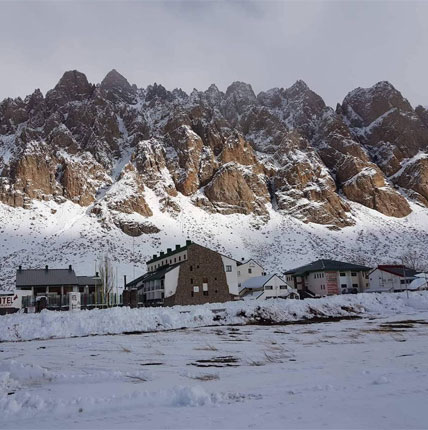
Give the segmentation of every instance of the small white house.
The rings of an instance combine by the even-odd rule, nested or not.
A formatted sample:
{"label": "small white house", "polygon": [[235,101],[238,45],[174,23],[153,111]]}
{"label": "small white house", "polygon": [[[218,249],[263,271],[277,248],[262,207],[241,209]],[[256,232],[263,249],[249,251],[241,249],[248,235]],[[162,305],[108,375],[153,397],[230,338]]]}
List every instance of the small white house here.
{"label": "small white house", "polygon": [[412,281],[416,279],[416,271],[412,269],[408,268],[403,265],[380,265],[369,273],[369,287],[368,292],[380,292],[384,291],[397,292],[407,290]]}
{"label": "small white house", "polygon": [[240,296],[245,299],[250,299],[263,300],[275,298],[289,298],[298,299],[299,295],[296,290],[290,287],[286,282],[286,281],[275,274],[271,275],[266,275],[254,277],[246,280],[240,287]]}

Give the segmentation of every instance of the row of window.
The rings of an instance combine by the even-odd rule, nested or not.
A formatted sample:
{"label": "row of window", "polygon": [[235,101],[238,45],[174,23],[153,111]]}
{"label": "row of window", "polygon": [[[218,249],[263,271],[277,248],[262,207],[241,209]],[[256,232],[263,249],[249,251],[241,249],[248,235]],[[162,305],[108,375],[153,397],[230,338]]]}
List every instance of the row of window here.
{"label": "row of window", "polygon": [[186,254],[184,254],[182,259],[181,256],[176,257],[164,260],[161,263],[155,264],[150,268],[151,271],[155,270],[165,265],[170,265],[174,263],[180,262],[186,260]]}
{"label": "row of window", "polygon": [[[266,290],[272,290],[273,288],[272,286],[268,285],[263,288]],[[285,285],[281,285],[280,284],[279,289],[287,289],[287,286]]]}
{"label": "row of window", "polygon": [[400,279],[400,284],[410,284],[412,281],[412,279],[402,279],[401,281]]}

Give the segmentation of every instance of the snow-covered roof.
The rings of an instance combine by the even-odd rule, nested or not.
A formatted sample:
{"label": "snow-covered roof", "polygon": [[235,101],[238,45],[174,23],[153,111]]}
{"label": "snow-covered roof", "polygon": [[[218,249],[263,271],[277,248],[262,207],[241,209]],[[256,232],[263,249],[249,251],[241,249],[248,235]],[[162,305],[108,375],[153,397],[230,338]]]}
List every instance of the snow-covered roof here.
{"label": "snow-covered roof", "polygon": [[[268,275],[253,277],[247,280],[241,284],[241,289],[247,288],[249,289],[256,288],[260,288],[264,286],[269,280],[275,276],[278,276],[275,274],[270,274]],[[283,281],[286,286],[286,282],[283,279],[278,277],[281,281]]]}
{"label": "snow-covered roof", "polygon": [[428,278],[425,278],[425,276],[421,277],[417,277],[408,285],[408,289],[410,290],[414,290],[426,288],[428,289]]}

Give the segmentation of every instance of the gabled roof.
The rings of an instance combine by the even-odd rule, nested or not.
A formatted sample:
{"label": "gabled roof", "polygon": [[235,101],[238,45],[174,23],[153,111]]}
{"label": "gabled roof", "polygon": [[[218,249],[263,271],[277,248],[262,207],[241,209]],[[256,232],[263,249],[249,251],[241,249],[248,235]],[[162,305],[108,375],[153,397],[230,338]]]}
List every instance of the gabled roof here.
{"label": "gabled roof", "polygon": [[284,273],[287,274],[300,276],[308,273],[322,271],[368,271],[372,269],[365,266],[353,264],[345,262],[335,260],[325,259],[321,259],[313,262],[304,266],[299,267],[288,271]]}
{"label": "gabled roof", "polygon": [[245,261],[237,261],[237,265],[240,266],[244,264],[246,264],[252,261],[253,262],[261,268],[263,269],[263,266],[257,262],[257,261],[252,258],[249,259]]}
{"label": "gabled roof", "polygon": [[415,269],[408,268],[403,265],[380,265],[376,268],[378,269],[385,272],[390,273],[396,276],[403,277],[416,277],[414,276],[418,273]]}
{"label": "gabled roof", "polygon": [[16,287],[27,286],[44,286],[67,285],[77,285],[78,283],[74,270],[66,269],[21,269],[16,272]]}

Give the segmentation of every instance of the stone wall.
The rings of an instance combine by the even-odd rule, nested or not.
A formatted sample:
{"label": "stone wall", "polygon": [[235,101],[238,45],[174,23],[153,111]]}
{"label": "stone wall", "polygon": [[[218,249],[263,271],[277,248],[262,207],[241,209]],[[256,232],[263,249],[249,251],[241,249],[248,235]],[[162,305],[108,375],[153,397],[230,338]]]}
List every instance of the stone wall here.
{"label": "stone wall", "polygon": [[[222,260],[221,255],[214,251],[196,244],[191,244],[187,249],[187,260],[180,265],[180,269],[177,288],[175,295],[165,299],[165,306],[180,305],[188,305],[210,303],[217,303],[233,300],[233,296],[229,292],[229,288],[227,284],[226,275]],[[204,294],[202,286],[203,282],[208,284],[208,292]],[[199,286],[199,292],[192,291],[194,286]]]}

